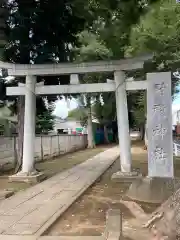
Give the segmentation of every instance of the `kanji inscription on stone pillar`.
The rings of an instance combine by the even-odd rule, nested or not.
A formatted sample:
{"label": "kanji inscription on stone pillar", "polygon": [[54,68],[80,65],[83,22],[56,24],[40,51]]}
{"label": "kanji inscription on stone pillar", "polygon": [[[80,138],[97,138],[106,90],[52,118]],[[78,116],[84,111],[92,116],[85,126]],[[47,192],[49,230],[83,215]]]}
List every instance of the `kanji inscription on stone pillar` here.
{"label": "kanji inscription on stone pillar", "polygon": [[172,127],[172,109],[171,86],[171,72],[163,72],[161,73],[148,73],[147,76],[148,87],[147,88],[147,113],[148,135],[148,177],[165,177],[172,178],[174,177],[173,160],[173,150]]}
{"label": "kanji inscription on stone pillar", "polygon": [[154,114],[162,114],[160,115],[165,116],[166,112],[166,106],[162,104],[154,104],[153,108]]}
{"label": "kanji inscription on stone pillar", "polygon": [[162,124],[160,124],[156,125],[153,129],[153,136],[159,138],[161,138],[163,140],[164,137],[166,136],[167,130],[165,127],[164,129]]}

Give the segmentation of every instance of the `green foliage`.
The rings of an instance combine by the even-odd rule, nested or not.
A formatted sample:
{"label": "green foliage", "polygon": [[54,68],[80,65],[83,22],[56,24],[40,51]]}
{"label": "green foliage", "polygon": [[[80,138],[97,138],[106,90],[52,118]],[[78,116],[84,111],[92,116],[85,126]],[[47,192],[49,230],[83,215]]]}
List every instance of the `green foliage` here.
{"label": "green foliage", "polygon": [[82,126],[86,126],[87,124],[87,117],[88,119],[87,109],[83,107],[79,107],[79,108],[74,109],[70,111],[69,110],[68,117],[71,118],[72,118],[78,121],[80,121],[80,122]]}
{"label": "green foliage", "polygon": [[[79,0],[67,0],[63,1],[59,0],[52,1],[48,0],[47,1],[41,0],[31,0],[27,1],[21,0],[8,1],[9,19],[8,21],[9,31],[6,48],[4,54],[4,59],[10,62],[26,64],[31,63],[45,63],[66,62],[73,59],[73,53],[70,49],[77,44],[77,39],[76,35],[84,28],[85,19],[79,11]],[[44,80],[45,85],[56,84],[69,84],[69,76],[42,76],[37,78],[37,82]],[[48,96],[49,100],[55,100],[57,96]],[[24,82],[25,78],[18,78],[17,82]]]}
{"label": "green foliage", "polygon": [[[52,5],[52,0],[31,0],[27,1],[21,0],[12,0],[8,1],[9,17],[8,23],[9,29],[8,42],[4,55],[4,59],[16,63],[35,63],[66,62],[74,60],[78,62],[123,58],[125,54],[125,50],[129,42],[129,37],[132,25],[137,23],[141,15],[145,14],[148,10],[150,4],[158,0],[141,1],[137,0],[89,0],[85,1],[79,0],[55,0]],[[99,101],[99,94],[86,94],[88,106],[91,104],[91,99],[97,102],[97,116],[103,116],[103,119],[114,119],[115,115],[115,97],[111,94],[102,94],[105,103],[102,107]],[[45,85],[56,84],[69,84],[69,76],[43,76],[36,78],[38,82],[44,79]],[[103,74],[85,74],[80,77],[80,82],[85,83],[104,82],[106,78],[113,77]],[[37,103],[37,108],[40,113],[43,117],[42,104]],[[48,96],[49,101],[54,101],[57,96]],[[24,82],[24,78],[17,78],[15,84],[18,82]]]}
{"label": "green foliage", "polygon": [[116,103],[114,93],[104,93],[102,94],[103,98],[103,103],[99,100],[96,101],[92,108],[93,109],[94,117],[98,119],[101,124],[106,124],[112,121],[116,120]]}
{"label": "green foliage", "polygon": [[8,15],[8,11],[6,7],[6,1],[2,0],[0,2],[0,59],[1,59],[3,54],[3,50],[5,46],[7,39],[7,25],[6,23]]}
{"label": "green foliage", "polygon": [[[67,62],[73,59],[73,52],[70,50],[77,45],[77,34],[84,29],[84,26],[86,21],[83,15],[81,14],[79,5],[81,1],[77,0],[53,0],[53,5],[51,0],[30,0],[26,1],[22,0],[12,0],[7,2],[7,7],[9,15],[7,23],[8,27],[7,42],[5,50],[3,54],[3,59],[10,62],[23,64],[34,63],[40,64],[41,63],[50,63]],[[50,120],[49,113],[45,107],[44,102],[41,98],[41,102],[37,100],[37,115],[38,127],[42,132],[45,129],[51,129],[52,125]],[[37,82],[42,81],[43,79],[45,85],[61,84],[69,84],[69,76],[42,76],[37,78]],[[18,82],[25,82],[25,77],[17,78],[11,83],[16,86]],[[48,96],[49,102],[56,100],[58,96]],[[47,119],[46,124],[42,119]],[[40,128],[39,124],[43,125]]]}
{"label": "green foliage", "polygon": [[36,103],[38,106],[42,106],[38,108],[37,107],[36,120],[36,133],[40,134],[43,133],[47,133],[52,130],[53,130],[54,124],[54,115],[53,117],[52,113],[54,109],[53,105],[47,108],[45,105],[44,101],[41,97],[37,98]]}
{"label": "green foliage", "polygon": [[[104,7],[106,9],[102,15],[95,21],[94,26],[94,32],[99,35],[104,42],[107,48],[110,49],[113,54],[112,58],[115,59],[124,58],[124,53],[125,49],[129,44],[129,37],[132,25],[136,24],[139,20],[140,16],[144,15],[148,11],[149,5],[160,0],[138,1],[140,0],[122,0],[120,1],[116,0],[111,2],[109,1],[105,1],[106,7]],[[99,2],[99,9],[103,6],[102,1]]]}
{"label": "green foliage", "polygon": [[48,1],[40,0],[31,0],[27,1],[21,0],[14,0],[9,2],[10,17],[9,22],[10,31],[9,40],[6,53],[6,57],[13,62],[24,63],[28,63],[32,62],[36,63],[65,62],[72,57],[69,47],[69,44],[74,45],[76,44],[76,35],[84,26],[85,20],[79,12],[76,5],[76,0],[65,1],[57,0],[53,1],[47,0]]}
{"label": "green foliage", "polygon": [[[81,46],[77,55],[77,60],[82,61],[103,60],[124,58],[126,48],[130,43],[129,39],[131,31],[132,26],[138,22],[141,16],[145,14],[148,10],[150,5],[151,4],[159,0],[149,1],[128,0],[118,1],[97,1],[93,0],[91,5],[92,9],[96,9],[95,12],[98,12],[98,15],[95,14],[95,19],[92,27],[91,32],[85,31],[79,35]],[[116,108],[115,97],[113,93],[103,93],[102,96],[104,102],[103,106],[99,100],[99,94],[92,94],[96,102],[93,106],[93,113],[96,118],[101,122],[106,122],[111,121],[116,119]],[[129,93],[128,100],[129,113],[131,126],[135,124],[138,125],[145,120],[144,105],[143,99],[137,106],[136,101],[130,101],[129,99],[134,98],[138,100],[139,96],[139,93],[133,94]],[[113,75],[101,74],[90,74],[92,75],[87,75],[82,78],[81,82],[85,83],[104,82],[108,78],[113,78]]]}
{"label": "green foliage", "polygon": [[106,47],[105,44],[98,36],[91,32],[89,32],[86,30],[84,31],[78,35],[80,44],[81,44],[80,48],[77,48],[76,51],[76,61],[81,62],[93,61],[100,60],[109,59],[112,57],[112,53],[111,50]]}
{"label": "green foliage", "polygon": [[[106,47],[104,42],[96,35],[93,33],[89,31],[83,31],[82,33],[78,35],[78,39],[80,44],[80,47],[75,49],[76,57],[76,61],[81,62],[91,61],[106,60],[111,58],[112,54],[111,50]],[[107,74],[97,73],[94,73],[90,74],[84,74],[80,76],[80,82],[83,83],[94,83],[103,82],[105,81],[105,77],[107,77]],[[91,94],[92,96],[96,96],[96,94]]]}
{"label": "green foliage", "polygon": [[[154,56],[153,61],[146,63],[143,71],[138,71],[134,74],[138,77],[144,78],[147,72],[162,71],[175,71],[179,70],[180,66],[180,47],[179,43],[180,39],[180,26],[179,22],[180,16],[180,5],[175,2],[177,1],[169,0],[164,0],[152,5],[146,15],[141,17],[140,21],[137,25],[132,28],[130,39],[130,46],[126,50],[126,56],[132,56],[149,52],[149,53],[153,53]],[[142,112],[146,112],[145,108],[146,104],[145,100],[147,96],[143,93],[138,102],[138,106],[134,105],[134,103],[131,105],[136,107],[135,112],[133,106],[133,113],[137,123],[141,123],[144,118],[145,114]],[[176,90],[176,85],[178,84],[178,80],[172,74],[172,97]]]}
{"label": "green foliage", "polygon": [[17,114],[17,102],[15,98],[11,96],[6,96],[6,87],[10,87],[15,85],[16,83],[16,81],[7,81],[6,78],[7,77],[6,72],[4,69],[2,69],[0,79],[0,107],[8,106],[7,105],[7,101],[12,102],[12,103],[9,107],[9,108],[13,115],[16,114]]}
{"label": "green foliage", "polygon": [[143,91],[139,91],[137,92],[133,92],[135,93],[129,92],[127,98],[128,96],[128,106],[131,110],[129,114],[130,124],[131,127],[138,127],[143,126],[146,120],[146,93]]}
{"label": "green foliage", "polygon": [[[78,35],[78,38],[80,43],[80,47],[75,49],[76,57],[76,61],[79,62],[94,61],[101,60],[110,59],[112,55],[111,50],[107,49],[107,48],[102,40],[96,35],[90,31],[83,31],[82,33]],[[83,83],[99,83],[104,82],[107,76],[106,74],[98,73],[93,73],[89,74],[84,74],[80,76],[80,82]],[[89,93],[85,95],[87,104],[87,107],[91,106],[92,102],[92,100],[94,101],[98,100],[99,96],[99,93]],[[84,103],[82,99],[81,98],[81,102],[84,107]]]}
{"label": "green foliage", "polygon": [[54,118],[51,113],[51,112],[47,110],[47,111],[41,114],[36,117],[36,133],[40,134],[45,133],[45,134],[48,133],[48,132],[53,130],[54,122]]}
{"label": "green foliage", "polygon": [[161,1],[156,4],[152,6],[151,10],[144,16],[141,18],[140,23],[133,28],[131,34],[131,39],[130,37],[131,42],[130,46],[127,50],[127,54],[133,55],[138,53],[151,52],[155,55],[153,63],[149,66],[152,70],[163,71],[171,70],[173,71],[179,69],[180,49],[179,43],[180,39],[180,25],[179,21],[180,17],[180,6],[173,0],[164,0],[166,1]]}

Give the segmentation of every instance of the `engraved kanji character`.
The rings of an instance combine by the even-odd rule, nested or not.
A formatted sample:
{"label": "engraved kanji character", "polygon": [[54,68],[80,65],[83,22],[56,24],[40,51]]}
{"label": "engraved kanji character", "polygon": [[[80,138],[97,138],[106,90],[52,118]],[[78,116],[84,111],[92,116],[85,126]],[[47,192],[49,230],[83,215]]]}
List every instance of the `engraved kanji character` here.
{"label": "engraved kanji character", "polygon": [[157,136],[155,137],[160,136],[161,138],[162,139],[163,139],[167,132],[167,129],[165,128],[163,128],[162,124],[160,124],[156,126],[154,130],[153,128],[153,136]]}
{"label": "engraved kanji character", "polygon": [[159,84],[155,84],[155,91],[157,92],[162,96],[164,96],[164,92],[167,86],[164,82],[163,82]]}
{"label": "engraved kanji character", "polygon": [[165,163],[163,162],[167,161],[167,155],[165,151],[162,149],[164,148],[158,147],[157,146],[152,154],[152,159],[156,162]]}
{"label": "engraved kanji character", "polygon": [[166,108],[165,105],[161,104],[154,104],[153,109],[154,113],[155,113],[159,112],[161,115],[165,115]]}

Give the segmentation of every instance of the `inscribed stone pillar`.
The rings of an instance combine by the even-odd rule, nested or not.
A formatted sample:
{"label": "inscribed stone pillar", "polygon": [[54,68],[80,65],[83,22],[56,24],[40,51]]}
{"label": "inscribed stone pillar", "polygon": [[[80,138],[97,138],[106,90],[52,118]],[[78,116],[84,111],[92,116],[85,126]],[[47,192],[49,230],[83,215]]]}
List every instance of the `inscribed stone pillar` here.
{"label": "inscribed stone pillar", "polygon": [[26,76],[25,93],[25,108],[24,127],[24,137],[23,154],[23,158],[22,173],[31,173],[34,169],[34,150],[35,144],[34,146],[35,140],[35,126],[36,106],[36,98],[35,91],[36,81],[36,77],[34,76]]}
{"label": "inscribed stone pillar", "polygon": [[116,86],[116,101],[118,126],[118,130],[119,144],[120,150],[121,168],[121,172],[128,173],[132,172],[131,171],[131,149],[130,142],[129,123],[128,114],[127,97],[126,90],[125,75],[123,72],[119,71],[114,73],[114,77]]}
{"label": "inscribed stone pillar", "polygon": [[172,128],[172,112],[171,83],[171,72],[163,72],[161,73],[148,73],[147,76],[148,85],[147,92],[147,113],[148,135],[148,177],[155,177],[172,178],[174,177],[173,162],[173,151]]}

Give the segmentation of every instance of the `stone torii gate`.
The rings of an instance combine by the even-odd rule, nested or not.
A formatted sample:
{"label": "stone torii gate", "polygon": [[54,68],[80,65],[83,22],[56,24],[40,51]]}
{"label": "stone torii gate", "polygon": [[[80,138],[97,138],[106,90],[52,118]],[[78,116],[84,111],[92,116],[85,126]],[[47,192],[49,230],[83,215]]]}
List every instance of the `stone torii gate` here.
{"label": "stone torii gate", "polygon": [[[129,126],[126,90],[130,90],[147,89],[147,81],[126,81],[124,72],[129,70],[142,68],[145,61],[149,59],[149,57],[140,57],[140,58],[120,60],[121,61],[101,62],[97,62],[77,64],[70,63],[68,64],[52,64],[26,65],[16,64],[0,63],[0,67],[8,69],[8,74],[14,76],[26,76],[26,81],[25,86],[21,85],[18,87],[13,87],[7,88],[7,94],[16,96],[21,95],[25,95],[25,108],[24,131],[23,163],[21,172],[11,177],[11,179],[23,181],[24,179],[41,177],[41,173],[34,173],[34,149],[35,127],[35,95],[37,94],[41,95],[56,94],[79,93],[96,92],[105,92],[116,91],[117,118],[118,120],[118,133],[120,145],[121,167],[121,175],[127,177],[137,177],[138,173],[131,172],[131,152],[130,145]],[[114,82],[91,84],[78,84],[78,74],[89,73],[93,72],[114,72]],[[71,77],[71,81],[72,85],[67,85],[45,86],[38,84],[36,86],[36,76],[41,75],[41,76],[50,75],[63,75],[68,73]]]}
{"label": "stone torii gate", "polygon": [[[152,57],[146,56],[137,58],[114,61],[102,61],[77,64],[73,63],[61,64],[33,64],[35,65],[12,64],[0,62],[0,67],[8,70],[8,75],[17,77],[18,76],[25,76],[26,80],[25,87],[21,85],[18,87],[7,88],[7,95],[25,95],[25,106],[24,129],[23,163],[21,172],[11,177],[11,179],[23,181],[25,179],[33,177],[41,177],[41,173],[34,173],[34,149],[35,127],[35,104],[36,94],[46,95],[49,94],[82,93],[93,92],[101,92],[116,91],[116,95],[118,127],[119,140],[120,144],[121,164],[121,171],[125,174],[131,174],[131,154],[130,145],[129,126],[126,90],[145,89],[147,84],[144,82],[126,82],[124,72],[130,70],[143,68],[144,62]],[[77,74],[91,73],[93,72],[114,72],[114,77],[115,83],[87,84],[78,84],[77,79],[78,79]],[[71,75],[72,85],[68,85],[46,86],[36,85],[36,77],[40,75],[42,76],[49,75],[66,75]]]}

